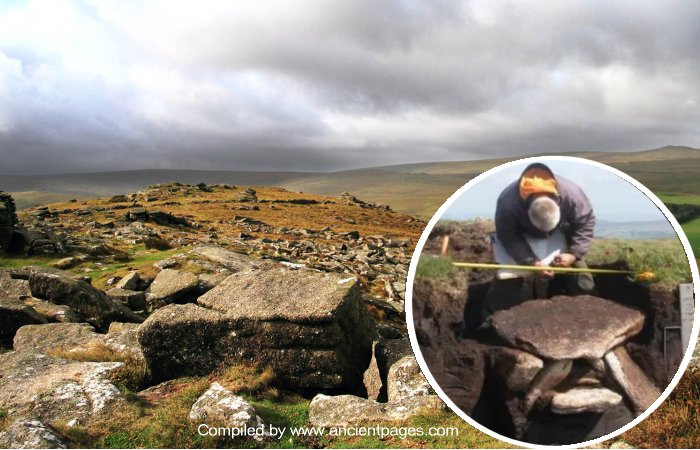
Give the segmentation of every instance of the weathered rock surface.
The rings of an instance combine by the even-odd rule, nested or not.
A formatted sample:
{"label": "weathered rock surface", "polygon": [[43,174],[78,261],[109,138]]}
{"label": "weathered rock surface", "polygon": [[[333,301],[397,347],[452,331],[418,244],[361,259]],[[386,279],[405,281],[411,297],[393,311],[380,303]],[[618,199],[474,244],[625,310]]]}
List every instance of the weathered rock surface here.
{"label": "weathered rock surface", "polygon": [[406,356],[391,366],[388,376],[388,396],[389,402],[398,401],[412,397],[434,395],[434,392],[420,370],[420,368],[414,356]]}
{"label": "weathered rock surface", "polygon": [[217,246],[199,246],[194,248],[191,252],[194,255],[202,257],[207,259],[233,272],[238,272],[248,270],[257,267],[259,264],[259,260],[243,254],[234,252]]}
{"label": "weathered rock surface", "polygon": [[623,346],[620,346],[604,356],[605,364],[614,379],[630,400],[634,406],[636,414],[640,414],[650,407],[653,403],[662,394],[659,390],[632,359]]}
{"label": "weathered rock surface", "polygon": [[543,361],[530,353],[503,347],[492,352],[493,363],[495,370],[504,382],[508,389],[514,392],[522,392],[526,391],[528,387],[538,373],[543,367]]}
{"label": "weathered rock surface", "polygon": [[233,428],[247,428],[251,427],[255,428],[263,425],[263,421],[256,413],[255,408],[241,397],[235,395],[215,381],[206,392],[199,397],[192,407],[189,413],[189,419],[193,421],[200,421],[204,423],[221,425]]}
{"label": "weathered rock surface", "polygon": [[0,298],[19,300],[25,297],[31,296],[31,292],[29,288],[29,284],[27,280],[17,279],[12,278],[10,272],[2,270],[0,270]]}
{"label": "weathered rock surface", "polygon": [[47,355],[51,355],[56,352],[69,357],[73,353],[80,353],[91,350],[100,351],[106,348],[114,353],[115,361],[129,356],[138,360],[143,360],[143,355],[137,339],[138,324],[113,322],[107,334],[96,333],[93,327],[85,323],[55,323],[43,325],[28,325],[19,329],[14,340],[14,350],[21,351],[39,353]]}
{"label": "weathered rock surface", "polygon": [[9,425],[6,429],[0,432],[0,448],[59,448],[61,449],[68,448],[68,444],[60,434],[54,429],[43,422],[38,420],[26,420],[18,420]]}
{"label": "weathered rock surface", "polygon": [[41,316],[49,322],[73,323],[81,320],[73,310],[73,309],[65,305],[59,305],[32,297],[27,297],[22,300],[24,304],[31,307]]}
{"label": "weathered rock surface", "polygon": [[11,244],[14,228],[18,221],[16,213],[16,207],[13,199],[10,195],[0,191],[0,255],[4,254]]}
{"label": "weathered rock surface", "polygon": [[108,379],[110,373],[123,364],[116,362],[99,363],[95,362],[79,362],[23,351],[15,351],[0,355],[0,408],[7,409],[9,418],[32,417],[49,422],[56,420],[79,423],[94,414],[101,413],[108,408],[120,406],[123,399],[119,391]]}
{"label": "weathered rock surface", "polygon": [[45,323],[47,321],[31,307],[26,305],[21,300],[8,299],[0,297],[0,340],[5,340],[12,339],[18,329],[24,325]]}
{"label": "weathered rock surface", "polygon": [[389,402],[384,403],[351,395],[330,396],[319,394],[312,400],[309,409],[310,422],[316,426],[337,427],[370,423],[380,421],[402,421],[429,410],[442,410],[446,406],[432,390],[420,371],[414,356],[406,356],[391,366],[388,377]]}
{"label": "weathered rock surface", "polygon": [[33,296],[55,303],[71,307],[81,320],[89,323],[99,329],[106,329],[112,321],[128,322],[142,322],[143,318],[122,305],[112,300],[101,291],[88,284],[60,271],[46,272],[32,271],[29,275],[29,285]]}
{"label": "weathered rock surface", "polygon": [[[539,399],[549,391],[564,381],[571,371],[573,364],[573,360],[560,360],[548,361],[544,366],[537,374],[528,389],[524,399],[524,405],[523,409],[527,414]],[[545,401],[549,399],[545,398]]]}
{"label": "weathered rock surface", "polygon": [[357,425],[364,423],[375,423],[381,421],[386,420],[385,404],[352,395],[347,395],[329,396],[322,394],[318,394],[312,400],[309,406],[309,420],[312,425],[323,427],[339,427]]}
{"label": "weathered rock surface", "polygon": [[377,362],[376,355],[376,348],[377,342],[375,341],[372,346],[372,355],[370,363],[363,375],[363,382],[367,392],[367,398],[371,400],[379,400],[383,385],[383,383]]}
{"label": "weathered rock surface", "polygon": [[53,323],[44,325],[29,325],[21,327],[16,334],[13,343],[13,348],[18,351],[36,352],[37,353],[47,354],[57,350],[67,350],[77,347],[83,347],[98,340],[102,335],[95,333],[94,327],[86,323]]}
{"label": "weathered rock surface", "polygon": [[531,300],[509,309],[497,312],[490,319],[491,325],[498,335],[512,346],[548,359],[600,358],[614,347],[640,332],[644,323],[644,315],[639,311],[605,299],[586,295],[574,297],[557,296],[547,300]]}
{"label": "weathered rock surface", "polygon": [[623,397],[609,389],[601,388],[577,388],[566,392],[554,394],[550,404],[551,411],[557,414],[602,413],[621,402]]}
{"label": "weathered rock surface", "polygon": [[106,295],[133,310],[138,311],[144,310],[147,306],[146,301],[146,294],[143,292],[117,288],[113,288],[106,292]]}
{"label": "weathered rock surface", "polygon": [[191,273],[172,269],[164,269],[156,277],[147,290],[147,299],[150,304],[167,304],[184,300],[188,294],[197,286],[198,282],[197,276]]}
{"label": "weathered rock surface", "polygon": [[403,421],[427,411],[444,409],[444,405],[437,396],[425,396],[406,399],[397,402],[381,403],[351,395],[328,396],[323,394],[319,394],[314,397],[309,406],[309,420],[312,425],[322,427],[342,427],[386,421]]}
{"label": "weathered rock surface", "polygon": [[140,274],[135,271],[130,272],[117,282],[114,287],[118,289],[121,289],[133,291],[138,290],[139,285],[141,280]]}
{"label": "weathered rock surface", "polygon": [[277,375],[276,381],[280,386],[292,388],[355,389],[362,387],[362,375],[369,363],[372,339],[371,323],[359,298],[359,288],[357,279],[308,271],[295,271],[275,267],[264,270],[234,274],[198,300],[205,308],[192,305],[170,305],[155,312],[140,328],[139,341],[155,380],[163,380],[185,374],[208,373],[222,364],[248,362],[263,367],[271,367]]}

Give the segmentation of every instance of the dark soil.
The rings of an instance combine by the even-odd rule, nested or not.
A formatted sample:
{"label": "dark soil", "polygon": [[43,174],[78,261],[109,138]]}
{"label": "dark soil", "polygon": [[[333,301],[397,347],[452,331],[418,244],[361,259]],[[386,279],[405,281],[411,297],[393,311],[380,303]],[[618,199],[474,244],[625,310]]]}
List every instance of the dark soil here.
{"label": "dark soil", "polygon": [[[423,248],[422,253],[428,255],[441,255],[443,236],[449,236],[448,256],[456,262],[491,263],[495,262],[492,255],[490,236],[495,230],[493,222],[487,221],[475,221],[470,223],[447,222],[439,222],[432,230]],[[489,280],[493,277],[493,270],[472,269],[465,274],[470,282],[479,282]]]}

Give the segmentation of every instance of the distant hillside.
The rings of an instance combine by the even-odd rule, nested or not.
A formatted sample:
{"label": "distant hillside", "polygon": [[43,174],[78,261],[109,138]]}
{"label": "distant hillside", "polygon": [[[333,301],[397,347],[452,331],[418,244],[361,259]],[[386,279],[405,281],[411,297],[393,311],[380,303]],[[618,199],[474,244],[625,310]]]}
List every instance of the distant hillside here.
{"label": "distant hillside", "polygon": [[595,236],[601,238],[649,239],[670,238],[675,238],[676,234],[669,222],[665,220],[655,221],[631,222],[617,222],[600,220],[596,222]]}
{"label": "distant hillside", "polygon": [[[279,186],[291,190],[326,195],[337,195],[346,191],[362,199],[389,205],[398,211],[428,219],[448,197],[473,177],[486,170],[520,157],[465,161],[437,162],[385,166],[327,173],[293,172],[200,171],[196,170],[153,170],[38,176],[4,175],[0,177],[0,190],[13,192],[20,206],[25,207],[59,199],[112,195],[136,190],[152,184],[173,181],[188,183],[227,183],[236,185]],[[677,146],[668,146],[656,149],[634,152],[578,152],[561,154],[588,158],[608,164],[629,174],[657,193],[700,195],[700,149]]]}

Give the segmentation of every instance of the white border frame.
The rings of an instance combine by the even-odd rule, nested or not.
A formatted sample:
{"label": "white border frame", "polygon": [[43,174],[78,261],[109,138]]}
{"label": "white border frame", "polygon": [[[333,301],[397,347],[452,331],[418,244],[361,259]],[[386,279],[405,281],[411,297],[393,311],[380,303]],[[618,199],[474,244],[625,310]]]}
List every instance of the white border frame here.
{"label": "white border frame", "polygon": [[[421,235],[411,260],[407,279],[405,308],[407,325],[411,346],[423,374],[438,395],[449,407],[454,412],[468,423],[487,435],[513,445],[537,449],[566,448],[574,448],[597,444],[617,436],[634,427],[655,411],[673,390],[686,370],[691,358],[698,338],[700,310],[697,303],[700,296],[698,266],[690,244],[680,225],[672,214],[659,198],[637,180],[614,168],[598,162],[582,158],[563,156],[544,156],[519,159],[495,167],[470,180],[445,201],[433,216]],[[413,315],[413,286],[418,260],[430,233],[438,221],[453,202],[480,181],[510,167],[529,162],[547,162],[550,161],[562,161],[573,162],[597,167],[616,175],[631,184],[648,197],[660,210],[671,224],[682,244],[691,269],[695,302],[695,310],[690,341],[678,370],[669,384],[659,397],[646,411],[626,425],[611,433],[595,439],[579,443],[560,446],[538,445],[509,438],[496,433],[477,422],[455,405],[436,382],[423,357],[417,341]]]}

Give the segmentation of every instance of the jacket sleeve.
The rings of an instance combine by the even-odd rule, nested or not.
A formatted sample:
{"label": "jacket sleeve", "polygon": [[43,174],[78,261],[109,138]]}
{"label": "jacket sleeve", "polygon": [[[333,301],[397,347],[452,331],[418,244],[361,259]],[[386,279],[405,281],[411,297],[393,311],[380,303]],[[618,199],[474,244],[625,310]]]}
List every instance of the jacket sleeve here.
{"label": "jacket sleeve", "polygon": [[592,206],[589,200],[583,192],[584,191],[578,191],[573,199],[572,212],[572,216],[570,220],[570,230],[568,236],[569,253],[573,254],[578,259],[582,259],[588,253],[593,239],[596,220]]}
{"label": "jacket sleeve", "polygon": [[495,219],[496,235],[512,258],[520,265],[531,265],[538,259],[525,239],[524,235],[519,226],[519,220],[517,208],[509,207],[500,198],[497,204]]}

